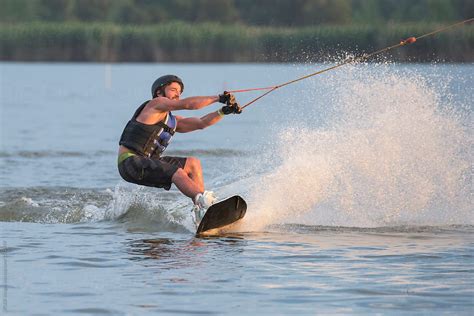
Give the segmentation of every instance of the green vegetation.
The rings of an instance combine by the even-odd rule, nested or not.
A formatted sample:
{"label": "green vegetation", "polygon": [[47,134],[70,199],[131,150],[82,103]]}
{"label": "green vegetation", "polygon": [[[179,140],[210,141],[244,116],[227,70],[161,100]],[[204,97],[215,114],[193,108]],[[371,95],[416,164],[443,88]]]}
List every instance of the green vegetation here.
{"label": "green vegetation", "polygon": [[[454,0],[330,0],[140,0],[0,0],[0,60],[40,61],[93,61],[110,62],[135,61],[186,62],[321,61],[346,53],[366,53],[395,43],[410,36],[417,36],[454,22],[470,18],[467,14],[474,12],[474,0]],[[392,59],[406,61],[423,61],[440,60],[474,62],[474,29],[472,25],[465,25],[392,52]]]}
{"label": "green vegetation", "polygon": [[474,11],[474,2],[469,0],[316,0],[0,0],[0,21],[13,23],[39,21],[50,22],[103,22],[119,24],[137,24],[141,25],[166,23],[177,20],[192,23],[214,22],[224,24],[295,27],[325,24],[368,24],[418,22],[429,22],[442,23],[468,19]]}

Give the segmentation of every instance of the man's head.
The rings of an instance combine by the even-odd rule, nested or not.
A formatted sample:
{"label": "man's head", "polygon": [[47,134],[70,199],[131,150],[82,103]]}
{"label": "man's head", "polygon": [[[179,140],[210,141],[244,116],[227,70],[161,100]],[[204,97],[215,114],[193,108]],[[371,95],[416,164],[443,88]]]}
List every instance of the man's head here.
{"label": "man's head", "polygon": [[163,96],[172,99],[179,99],[179,97],[184,90],[184,85],[181,79],[174,75],[167,75],[157,78],[152,86],[151,91],[153,99],[158,96]]}

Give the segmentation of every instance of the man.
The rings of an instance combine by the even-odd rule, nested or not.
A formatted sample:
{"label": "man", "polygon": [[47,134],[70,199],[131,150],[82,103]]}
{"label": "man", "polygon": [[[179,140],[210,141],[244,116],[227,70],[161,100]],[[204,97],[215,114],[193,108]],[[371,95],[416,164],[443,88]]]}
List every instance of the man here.
{"label": "man", "polygon": [[[235,100],[234,96],[226,92],[217,96],[198,96],[180,99],[184,86],[182,80],[174,75],[166,75],[159,78],[153,83],[151,91],[152,99],[145,102],[138,108],[132,118],[127,124],[122,134],[119,144],[118,170],[121,176],[125,181],[141,185],[162,188],[168,191],[173,183],[185,195],[193,200],[195,207],[195,223],[199,223],[208,207],[216,201],[213,192],[205,190],[200,161],[194,157],[180,157],[162,156],[175,132],[184,133],[206,128],[219,122],[224,115],[241,113],[241,109]],[[224,103],[223,107],[202,117],[193,117],[187,118],[173,115],[171,111],[184,110],[197,110],[217,102]]]}

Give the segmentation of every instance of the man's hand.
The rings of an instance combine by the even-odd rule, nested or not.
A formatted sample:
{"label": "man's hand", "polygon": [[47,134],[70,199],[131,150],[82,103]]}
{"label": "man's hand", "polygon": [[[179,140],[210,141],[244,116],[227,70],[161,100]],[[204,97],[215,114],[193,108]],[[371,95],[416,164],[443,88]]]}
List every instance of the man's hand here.
{"label": "man's hand", "polygon": [[221,108],[221,112],[225,115],[232,114],[238,114],[242,113],[242,109],[241,108],[238,104],[237,102],[232,103],[232,104],[224,106]]}
{"label": "man's hand", "polygon": [[219,102],[225,104],[230,105],[236,103],[235,96],[226,91],[224,91],[222,95],[221,93],[219,96]]}

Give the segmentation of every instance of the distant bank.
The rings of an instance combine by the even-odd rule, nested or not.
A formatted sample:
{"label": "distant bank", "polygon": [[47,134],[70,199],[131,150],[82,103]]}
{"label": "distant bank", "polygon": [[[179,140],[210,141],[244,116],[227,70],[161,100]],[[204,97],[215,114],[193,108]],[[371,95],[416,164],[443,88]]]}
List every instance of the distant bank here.
{"label": "distant bank", "polygon": [[[312,27],[296,28],[252,27],[239,25],[193,24],[174,22],[149,26],[140,26],[93,23],[36,23],[0,24],[0,60],[5,61],[111,62],[305,62],[309,61],[318,62],[339,59],[347,54],[362,54],[395,44],[401,40],[411,36],[417,36],[434,30],[444,25],[426,23],[338,26],[325,25]],[[428,62],[435,61],[458,62],[474,62],[474,25],[463,25],[458,28],[423,39],[411,45],[392,51],[389,60],[407,62]]]}

